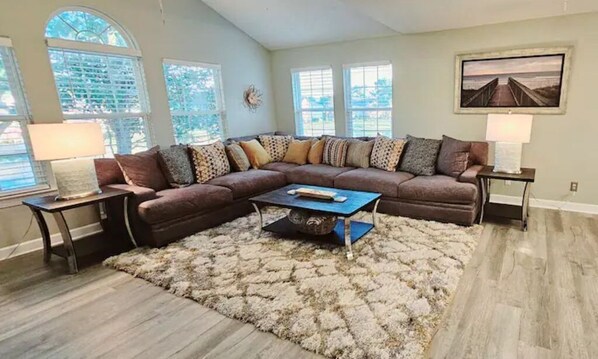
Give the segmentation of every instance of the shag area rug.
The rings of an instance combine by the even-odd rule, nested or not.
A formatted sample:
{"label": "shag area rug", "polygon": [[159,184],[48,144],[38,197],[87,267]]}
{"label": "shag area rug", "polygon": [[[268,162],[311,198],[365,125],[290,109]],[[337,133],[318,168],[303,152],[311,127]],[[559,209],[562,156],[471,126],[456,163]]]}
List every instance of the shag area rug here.
{"label": "shag area rug", "polygon": [[[209,229],[159,249],[141,248],[106,259],[106,265],[144,279],[167,289],[174,294],[190,298],[227,316],[251,323],[260,329],[297,343],[306,349],[329,357],[352,358],[418,358],[422,356],[456,288],[461,275],[474,250],[482,228],[478,226],[468,227],[417,220],[381,214],[378,219],[380,225],[353,246],[355,260],[347,261],[343,247],[308,241],[282,239],[269,232],[263,232],[260,238],[256,238],[256,215],[252,214],[214,228]],[[264,213],[264,222],[271,222],[287,214],[283,209],[268,208]],[[355,219],[371,220],[371,213],[360,212]]]}

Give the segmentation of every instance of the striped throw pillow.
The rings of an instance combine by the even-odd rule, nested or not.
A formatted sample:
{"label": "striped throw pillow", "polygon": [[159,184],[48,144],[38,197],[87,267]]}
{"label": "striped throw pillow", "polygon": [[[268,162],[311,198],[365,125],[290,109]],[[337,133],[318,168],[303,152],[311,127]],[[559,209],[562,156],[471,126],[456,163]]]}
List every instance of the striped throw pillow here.
{"label": "striped throw pillow", "polygon": [[327,138],[324,146],[323,157],[322,163],[330,165],[334,167],[341,167],[345,166],[349,141],[344,139],[332,138]]}

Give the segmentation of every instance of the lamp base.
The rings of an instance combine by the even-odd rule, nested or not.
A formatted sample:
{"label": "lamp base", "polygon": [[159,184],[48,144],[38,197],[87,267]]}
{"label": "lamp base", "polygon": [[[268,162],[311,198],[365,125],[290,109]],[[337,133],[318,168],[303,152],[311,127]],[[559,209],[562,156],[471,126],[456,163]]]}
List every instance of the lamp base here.
{"label": "lamp base", "polygon": [[101,193],[98,183],[93,159],[89,158],[73,159],[52,161],[51,166],[56,182],[58,193],[56,200],[67,200],[79,198]]}
{"label": "lamp base", "polygon": [[522,145],[521,143],[503,142],[496,142],[495,147],[495,159],[494,172],[506,173],[511,174],[521,174],[521,161]]}

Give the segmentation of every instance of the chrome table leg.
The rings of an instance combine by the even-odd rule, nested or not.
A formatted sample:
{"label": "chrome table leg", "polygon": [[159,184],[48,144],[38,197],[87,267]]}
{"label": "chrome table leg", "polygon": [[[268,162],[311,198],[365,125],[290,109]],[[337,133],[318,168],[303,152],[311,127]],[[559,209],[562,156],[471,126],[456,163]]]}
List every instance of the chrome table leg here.
{"label": "chrome table leg", "polygon": [[346,252],[346,256],[348,260],[352,260],[354,258],[352,250],[351,237],[351,222],[350,218],[344,218],[344,236]]}
{"label": "chrome table leg", "polygon": [[134,238],[134,236],[131,229],[129,216],[128,207],[129,198],[128,197],[124,197],[124,214],[125,224],[129,237],[130,240],[136,249],[138,245]]}
{"label": "chrome table leg", "polygon": [[263,217],[259,207],[254,203],[252,203],[253,206],[258,216],[258,222],[257,230],[258,232],[257,237],[258,239],[261,235],[263,226]]}
{"label": "chrome table leg", "polygon": [[62,212],[55,212],[53,214],[62,237],[66,254],[66,258],[69,268],[69,273],[73,274],[78,272],[78,267],[75,249],[73,243],[71,234]]}
{"label": "chrome table leg", "polygon": [[375,203],[372,213],[372,221],[373,227],[377,229],[378,224],[377,221],[377,211],[380,200],[379,198]]}

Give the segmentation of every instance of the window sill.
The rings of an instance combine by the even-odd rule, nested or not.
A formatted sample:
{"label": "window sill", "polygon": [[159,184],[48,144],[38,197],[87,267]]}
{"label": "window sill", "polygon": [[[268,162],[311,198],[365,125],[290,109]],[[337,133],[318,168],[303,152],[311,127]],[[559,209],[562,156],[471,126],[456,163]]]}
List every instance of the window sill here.
{"label": "window sill", "polygon": [[52,188],[46,187],[36,188],[28,190],[24,190],[19,192],[4,195],[0,196],[0,209],[14,207],[22,205],[22,200],[26,198],[35,196],[44,195],[48,195],[57,194],[57,190]]}

